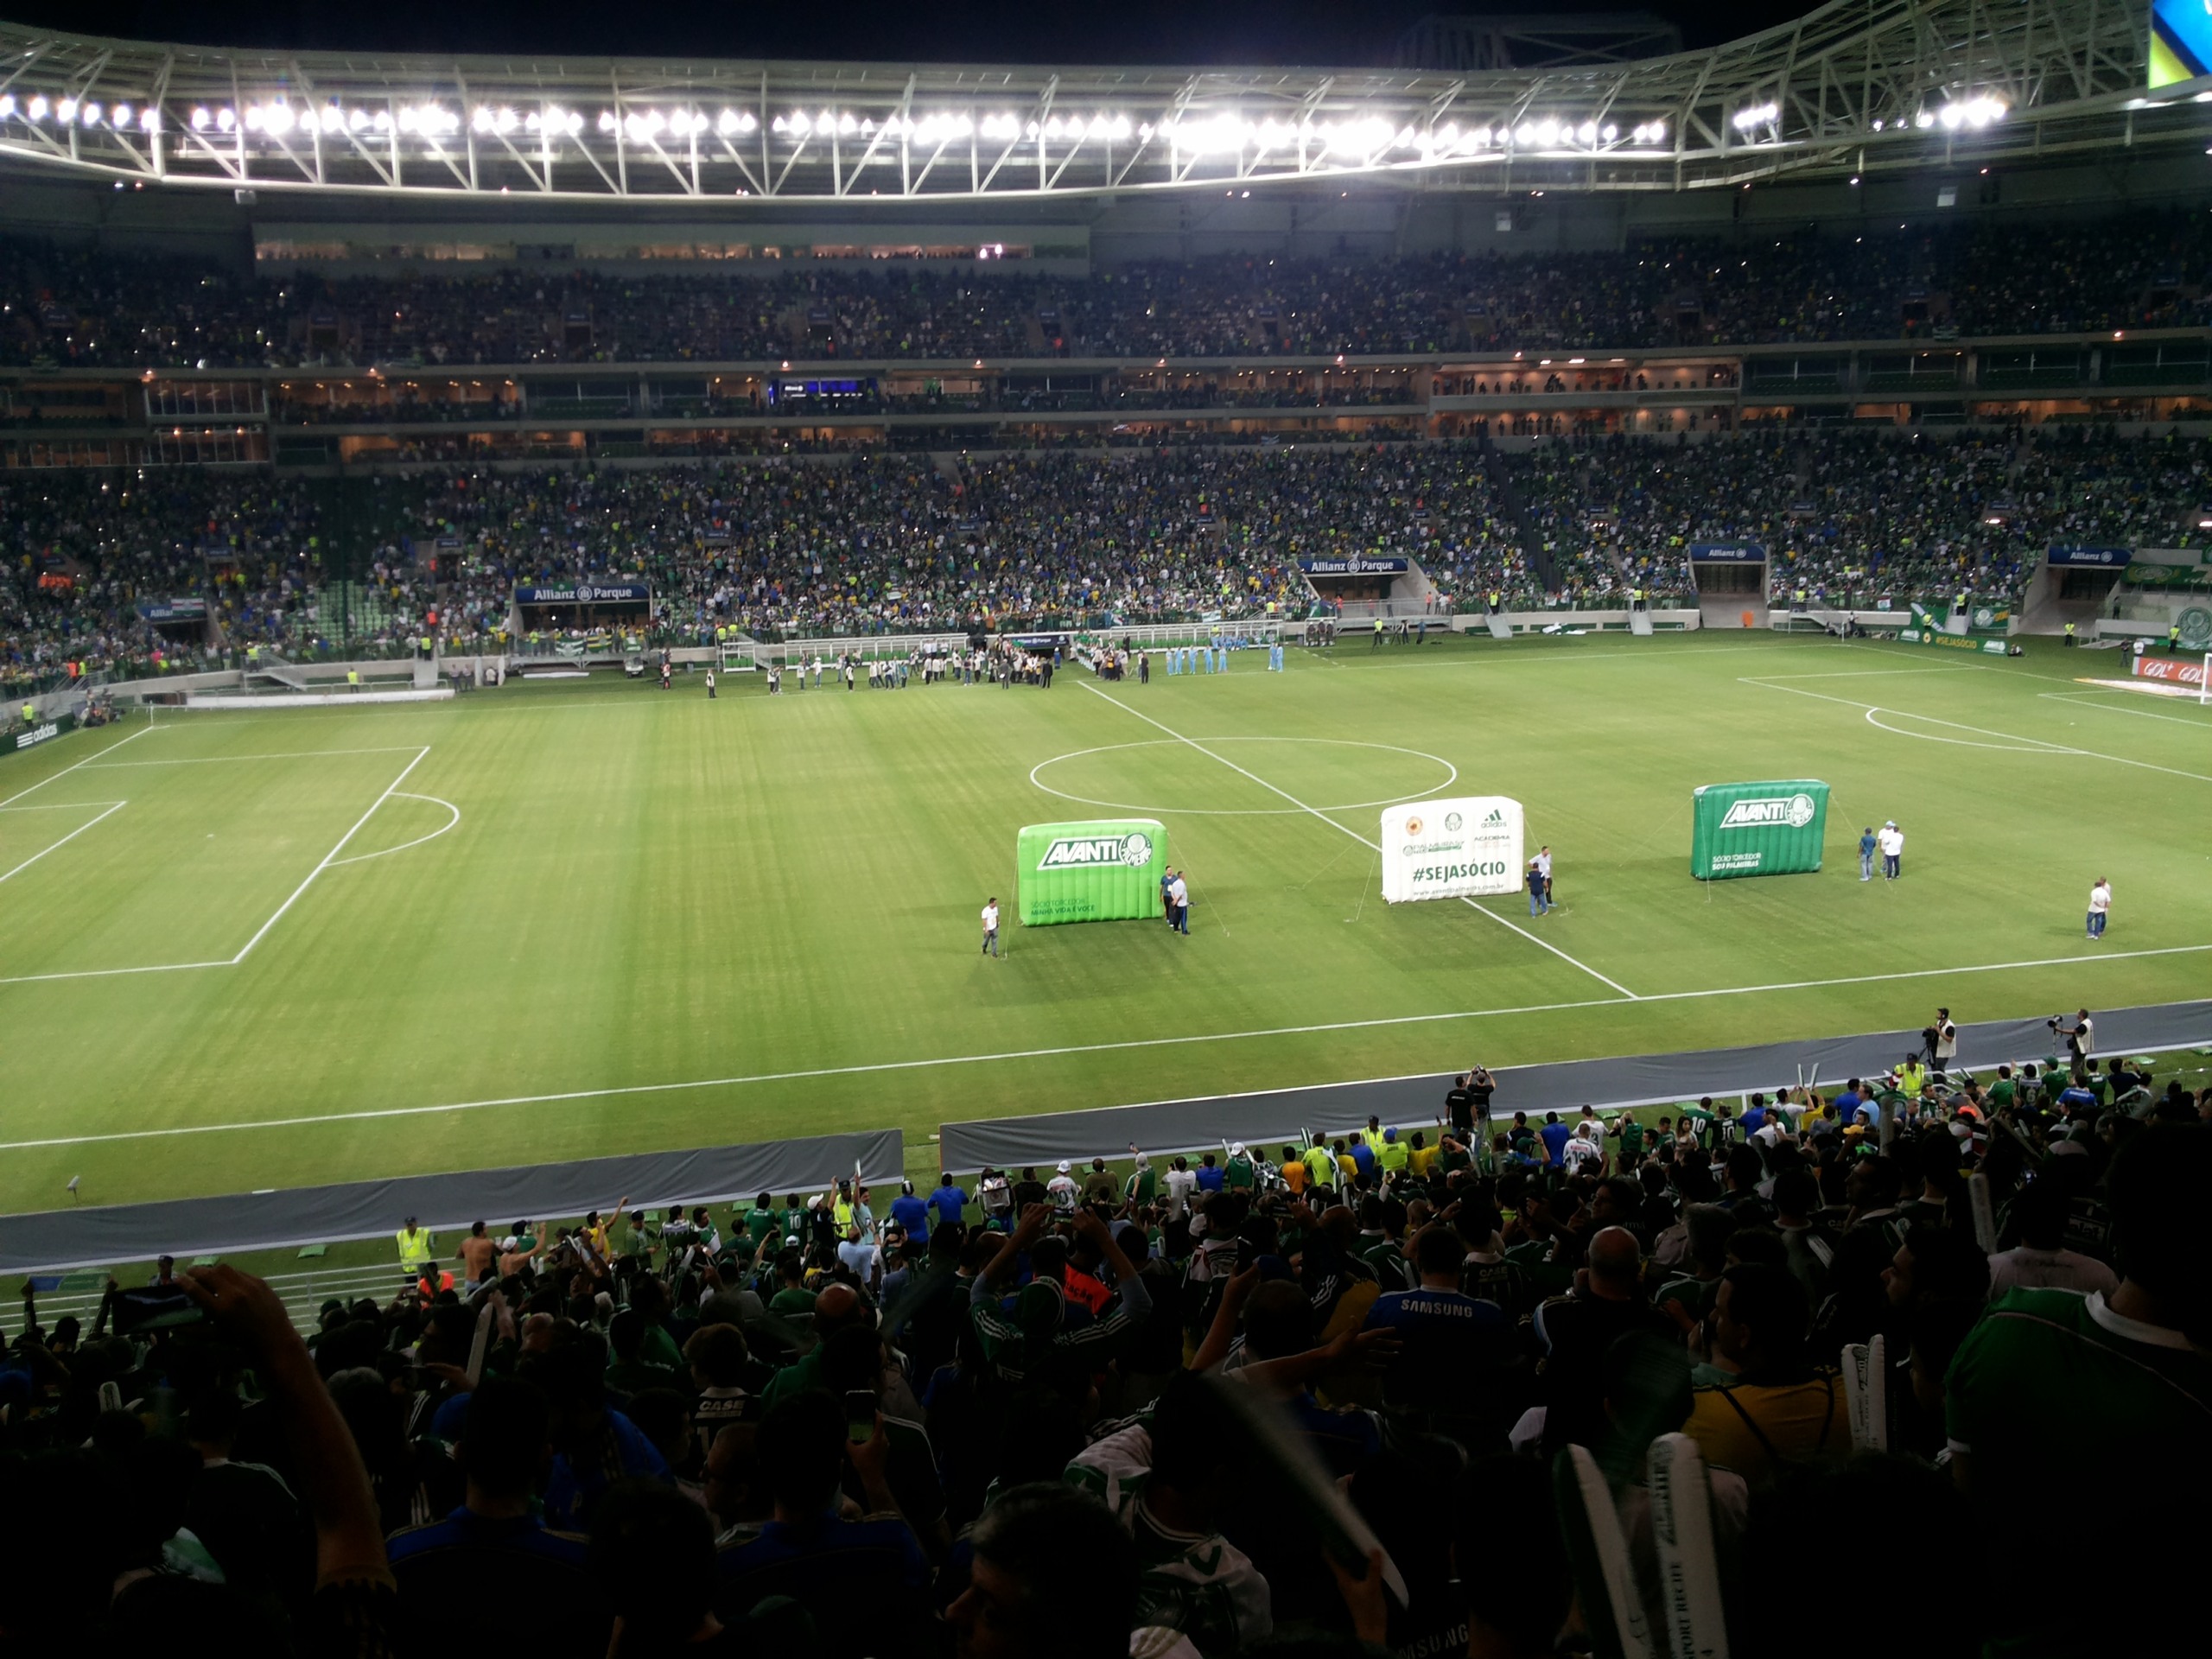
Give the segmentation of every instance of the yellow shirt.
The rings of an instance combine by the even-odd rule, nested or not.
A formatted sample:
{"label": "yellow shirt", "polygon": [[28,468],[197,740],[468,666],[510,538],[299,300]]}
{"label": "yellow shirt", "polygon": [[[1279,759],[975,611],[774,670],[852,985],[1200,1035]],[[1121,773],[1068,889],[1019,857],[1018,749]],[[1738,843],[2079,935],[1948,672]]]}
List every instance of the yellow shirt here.
{"label": "yellow shirt", "polygon": [[1409,1150],[1408,1160],[1412,1171],[1418,1177],[1427,1178],[1440,1149],[1427,1146]]}
{"label": "yellow shirt", "polygon": [[[1697,1441],[1707,1463],[1733,1470],[1755,1489],[1772,1486],[1780,1475],[1768,1446],[1787,1464],[1808,1463],[1821,1457],[1844,1458],[1851,1450],[1843,1390],[1833,1377],[1815,1377],[1803,1382],[1781,1385],[1738,1384],[1731,1390],[1703,1387],[1694,1391],[1693,1412],[1681,1431]],[[1757,1434],[1744,1419],[1746,1413],[1758,1427]]]}

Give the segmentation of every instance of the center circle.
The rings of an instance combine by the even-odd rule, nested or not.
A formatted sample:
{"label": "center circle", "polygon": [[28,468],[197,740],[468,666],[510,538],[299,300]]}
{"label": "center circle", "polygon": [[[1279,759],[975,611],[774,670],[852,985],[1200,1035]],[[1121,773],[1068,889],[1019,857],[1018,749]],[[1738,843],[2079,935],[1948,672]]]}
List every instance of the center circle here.
{"label": "center circle", "polygon": [[[1459,780],[1457,766],[1440,756],[1398,746],[1362,741],[1281,737],[1225,737],[1188,740],[1160,739],[1098,747],[1065,753],[1039,763],[1031,771],[1030,780],[1039,790],[1077,804],[1123,812],[1160,815],[1173,813],[1191,816],[1298,816],[1311,811],[1343,811],[1378,808],[1435,796]],[[1409,761],[1438,769],[1441,775],[1417,786],[1372,799],[1309,801],[1300,793],[1296,805],[1285,799],[1281,806],[1237,809],[1181,805],[1108,798],[1055,786],[1045,775],[1052,768],[1066,766],[1095,756],[1119,755],[1135,751],[1166,749],[1184,752],[1204,762],[1206,750],[1235,762],[1237,746],[1261,745],[1299,745],[1321,750],[1366,750],[1382,756],[1386,782],[1398,781],[1387,772],[1410,773]],[[1224,775],[1255,788],[1265,788],[1224,766],[1218,768]]]}

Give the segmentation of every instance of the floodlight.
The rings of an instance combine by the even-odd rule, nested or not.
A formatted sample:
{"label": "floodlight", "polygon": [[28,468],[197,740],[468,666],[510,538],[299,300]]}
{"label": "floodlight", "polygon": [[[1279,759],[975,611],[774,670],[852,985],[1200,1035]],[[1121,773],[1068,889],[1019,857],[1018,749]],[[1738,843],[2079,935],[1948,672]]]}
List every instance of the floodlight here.
{"label": "floodlight", "polygon": [[133,113],[132,106],[125,102],[115,105],[110,111],[110,118],[112,124],[118,129],[129,126],[131,123]]}
{"label": "floodlight", "polygon": [[494,118],[493,111],[487,106],[479,105],[473,111],[471,124],[474,130],[479,132],[489,132],[493,128]]}
{"label": "floodlight", "polygon": [[65,123],[73,122],[75,118],[78,107],[77,100],[71,98],[65,98],[57,105],[55,112],[58,119]]}
{"label": "floodlight", "polygon": [[231,106],[224,106],[216,112],[216,124],[219,130],[226,134],[233,131],[238,126],[237,115]]}
{"label": "floodlight", "polygon": [[29,99],[27,108],[29,118],[35,121],[43,120],[48,113],[48,101],[41,95],[35,95]]}
{"label": "floodlight", "polygon": [[735,111],[726,109],[721,111],[716,124],[716,130],[719,135],[724,137],[734,136],[739,130],[739,120]]}
{"label": "floodlight", "polygon": [[13,94],[0,94],[0,119],[13,118],[16,112],[16,101]]}

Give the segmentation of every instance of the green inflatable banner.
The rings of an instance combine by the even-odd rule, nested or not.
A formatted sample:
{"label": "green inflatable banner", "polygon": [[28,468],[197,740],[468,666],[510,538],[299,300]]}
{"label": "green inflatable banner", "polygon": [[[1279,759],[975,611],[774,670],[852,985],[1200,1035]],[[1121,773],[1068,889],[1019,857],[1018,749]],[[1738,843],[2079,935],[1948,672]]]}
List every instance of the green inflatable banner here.
{"label": "green inflatable banner", "polygon": [[1157,820],[1133,818],[1039,824],[1024,827],[1018,833],[1016,886],[1020,924],[1029,925],[1160,917],[1161,913],[1160,879],[1166,865],[1166,827]]}
{"label": "green inflatable banner", "polygon": [[1819,871],[1830,786],[1814,780],[1786,780],[1705,785],[1694,791],[1693,876],[1703,880]]}

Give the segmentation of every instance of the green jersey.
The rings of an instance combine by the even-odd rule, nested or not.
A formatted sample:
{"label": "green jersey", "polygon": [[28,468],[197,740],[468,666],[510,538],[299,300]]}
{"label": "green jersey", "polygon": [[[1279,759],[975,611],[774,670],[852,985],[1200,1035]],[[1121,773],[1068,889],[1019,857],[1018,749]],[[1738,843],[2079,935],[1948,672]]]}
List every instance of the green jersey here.
{"label": "green jersey", "polygon": [[772,1234],[777,1234],[782,1224],[775,1209],[756,1205],[747,1210],[743,1217],[743,1225],[756,1250]]}
{"label": "green jersey", "polygon": [[1249,1157],[1233,1156],[1229,1158],[1224,1166],[1224,1185],[1230,1190],[1251,1190],[1256,1186],[1256,1169]]}

